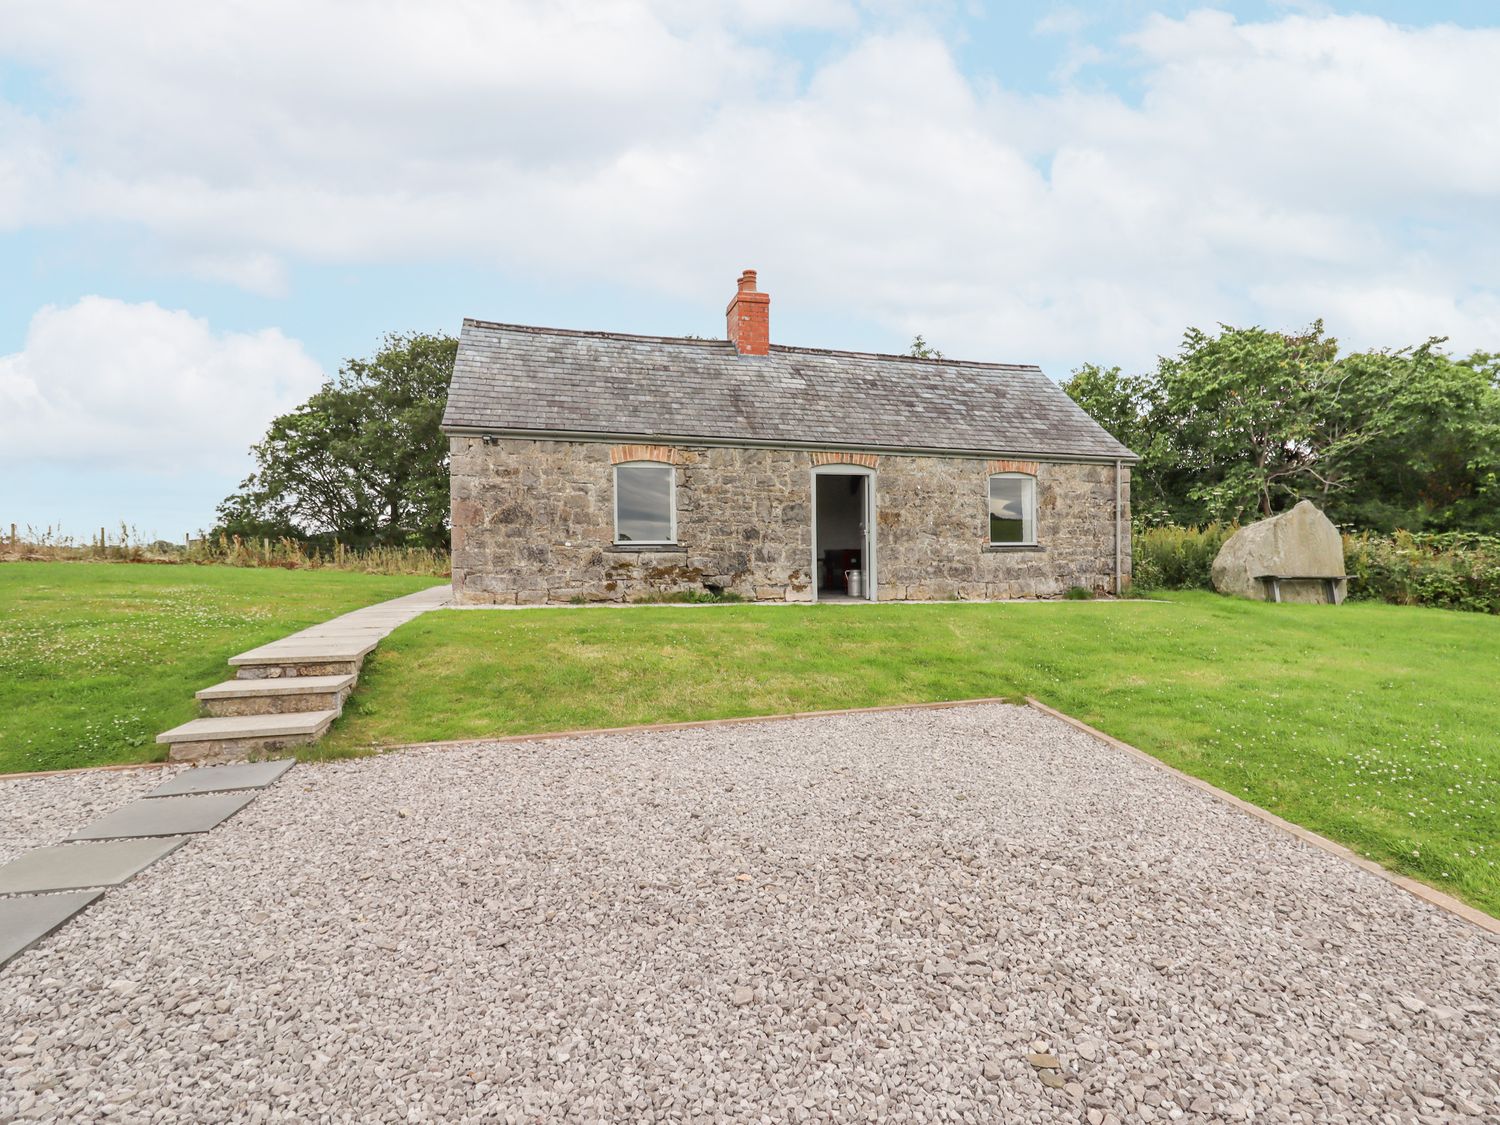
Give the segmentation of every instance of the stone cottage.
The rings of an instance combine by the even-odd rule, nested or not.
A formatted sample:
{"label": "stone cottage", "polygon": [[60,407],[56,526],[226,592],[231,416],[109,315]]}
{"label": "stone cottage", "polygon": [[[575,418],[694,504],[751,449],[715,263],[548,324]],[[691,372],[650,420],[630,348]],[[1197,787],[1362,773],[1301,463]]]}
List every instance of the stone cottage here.
{"label": "stone cottage", "polygon": [[443,425],[451,450],[453,584],[459,603],[522,604],[634,600],[675,592],[733,592],[750,599],[774,601],[984,599],[1058,596],[1072,587],[1115,593],[1130,580],[1129,475],[1134,458],[1035,366],[928,359],[770,344],[769,299],[746,270],[728,307],[726,341],[538,328],[465,319]]}

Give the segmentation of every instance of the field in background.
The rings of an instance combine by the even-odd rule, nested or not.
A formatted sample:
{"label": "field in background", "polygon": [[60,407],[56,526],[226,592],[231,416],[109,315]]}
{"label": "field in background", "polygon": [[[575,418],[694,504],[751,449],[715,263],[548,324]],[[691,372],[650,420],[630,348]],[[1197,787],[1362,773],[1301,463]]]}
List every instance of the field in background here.
{"label": "field in background", "polygon": [[1157,601],[798,607],[738,606],[432,612],[398,630],[370,657],[344,717],[314,756],[344,755],[396,743],[993,696],[1035,696],[1192,774],[1489,910],[1500,914],[1500,707],[1500,621],[1487,616],[1366,603],[1340,606],[1279,605],[1182,592]]}
{"label": "field in background", "polygon": [[0,773],[155,760],[165,751],[154,743],[155,734],[195,716],[194,691],[229,677],[227,657],[344,612],[433,585],[433,577],[371,575],[333,570],[242,569],[223,566],[165,566],[40,562],[0,566]]}
{"label": "field in background", "polygon": [[287,538],[246,539],[236,536],[186,538],[181,542],[147,540],[125,524],[113,531],[101,527],[97,536],[85,542],[51,529],[20,528],[12,523],[8,534],[0,535],[0,562],[75,561],[210,565],[296,569],[327,569],[376,574],[447,577],[451,572],[448,552],[419,547],[380,546],[356,549],[335,541],[325,548],[309,542]]}

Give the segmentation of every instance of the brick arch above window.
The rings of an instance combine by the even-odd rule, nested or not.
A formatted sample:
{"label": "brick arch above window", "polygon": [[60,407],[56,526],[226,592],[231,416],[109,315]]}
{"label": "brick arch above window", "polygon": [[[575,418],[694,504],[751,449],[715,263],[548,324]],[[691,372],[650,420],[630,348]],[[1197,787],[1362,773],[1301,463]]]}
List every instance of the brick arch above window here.
{"label": "brick arch above window", "polygon": [[812,452],[812,465],[817,466],[836,464],[851,464],[873,469],[878,467],[878,455],[867,453],[835,452]]}
{"label": "brick arch above window", "polygon": [[987,462],[987,471],[990,475],[1004,473],[1018,473],[1036,476],[1038,472],[1038,462],[1002,459],[995,459]]}
{"label": "brick arch above window", "polygon": [[613,465],[636,461],[659,462],[675,465],[682,465],[682,458],[679,450],[668,446],[640,444],[614,445],[610,450],[610,460]]}

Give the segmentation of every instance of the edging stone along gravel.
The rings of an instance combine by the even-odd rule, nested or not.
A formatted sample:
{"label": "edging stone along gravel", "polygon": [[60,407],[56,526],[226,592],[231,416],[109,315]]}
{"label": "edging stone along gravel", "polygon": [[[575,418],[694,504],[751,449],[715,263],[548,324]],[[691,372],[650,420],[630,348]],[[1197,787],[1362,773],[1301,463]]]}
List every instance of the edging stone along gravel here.
{"label": "edging stone along gravel", "polygon": [[1028,705],[1085,733],[1115,750],[1127,753],[1174,776],[1184,783],[1212,795],[1217,799],[1285,832],[1305,843],[1339,857],[1389,882],[1393,885],[1493,935],[1500,935],[1500,919],[1415,879],[1394,872],[1337,842],[1313,832],[1168,764],[1141,750],[1031,697],[1027,697]]}
{"label": "edging stone along gravel", "polygon": [[0,1027],[13,1028],[0,1116],[199,1120],[692,1121],[1210,1122],[1478,1122],[1500,1116],[1500,944],[1378,879],[1029,708],[988,705],[397,754],[301,767],[256,806],[100,902],[0,976]]}

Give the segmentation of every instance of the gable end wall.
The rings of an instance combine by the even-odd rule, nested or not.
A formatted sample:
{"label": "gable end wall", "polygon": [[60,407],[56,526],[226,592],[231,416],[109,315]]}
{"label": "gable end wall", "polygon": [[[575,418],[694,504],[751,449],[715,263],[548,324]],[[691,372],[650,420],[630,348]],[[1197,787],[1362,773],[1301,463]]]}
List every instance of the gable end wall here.
{"label": "gable end wall", "polygon": [[[460,604],[530,604],[637,600],[647,594],[718,587],[754,600],[809,601],[813,598],[811,527],[814,464],[875,464],[879,601],[1056,597],[1074,585],[1109,593],[1114,588],[1114,465],[1036,462],[1038,548],[997,549],[987,546],[987,479],[995,463],[984,459],[891,454],[830,457],[806,451],[734,447],[651,447],[654,459],[675,461],[678,545],[669,549],[614,546],[612,465],[622,459],[618,444],[502,438],[487,446],[474,436],[450,438],[454,588]],[[1126,582],[1129,578],[1129,468],[1123,474],[1125,513],[1121,551]]]}

